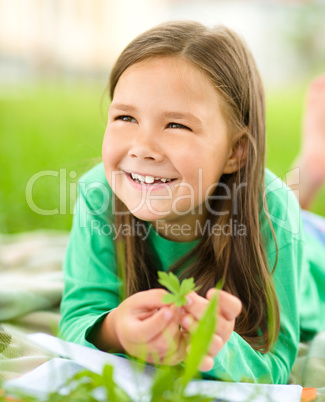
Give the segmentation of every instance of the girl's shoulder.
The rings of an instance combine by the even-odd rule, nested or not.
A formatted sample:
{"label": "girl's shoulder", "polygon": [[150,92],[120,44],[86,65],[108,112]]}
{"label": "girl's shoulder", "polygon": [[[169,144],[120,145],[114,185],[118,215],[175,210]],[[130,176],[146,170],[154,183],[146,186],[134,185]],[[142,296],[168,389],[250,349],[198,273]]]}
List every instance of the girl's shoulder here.
{"label": "girl's shoulder", "polygon": [[102,185],[105,187],[110,188],[110,187],[107,181],[105,174],[103,162],[100,162],[94,166],[84,173],[83,174],[80,178],[78,182],[83,184],[86,186],[91,186],[95,187],[97,183],[99,186]]}
{"label": "girl's shoulder", "polygon": [[100,162],[87,171],[82,175],[78,181],[78,192],[81,200],[82,199],[88,210],[92,210],[94,215],[103,215],[109,213],[111,214],[111,210],[113,194],[112,190],[106,178],[104,169],[103,162]]}
{"label": "girl's shoulder", "polygon": [[293,191],[283,180],[268,169],[265,169],[265,185],[263,197],[266,202],[268,211],[263,207],[261,213],[261,220],[262,228],[266,229],[269,225],[267,217],[269,217],[277,238],[281,246],[287,243],[291,243],[294,239],[299,240],[303,240],[304,236],[302,227],[301,210],[298,200]]}

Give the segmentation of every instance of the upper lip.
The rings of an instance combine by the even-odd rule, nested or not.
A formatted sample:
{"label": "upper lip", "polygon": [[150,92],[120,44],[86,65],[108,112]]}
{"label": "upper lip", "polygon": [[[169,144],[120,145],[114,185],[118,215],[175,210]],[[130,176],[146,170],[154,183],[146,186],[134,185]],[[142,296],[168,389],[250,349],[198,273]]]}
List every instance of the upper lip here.
{"label": "upper lip", "polygon": [[160,178],[171,179],[175,179],[175,177],[162,176],[153,174],[151,173],[144,173],[128,170],[124,170],[124,172],[131,174],[135,174],[143,176],[143,177],[150,176],[152,177],[162,179]]}

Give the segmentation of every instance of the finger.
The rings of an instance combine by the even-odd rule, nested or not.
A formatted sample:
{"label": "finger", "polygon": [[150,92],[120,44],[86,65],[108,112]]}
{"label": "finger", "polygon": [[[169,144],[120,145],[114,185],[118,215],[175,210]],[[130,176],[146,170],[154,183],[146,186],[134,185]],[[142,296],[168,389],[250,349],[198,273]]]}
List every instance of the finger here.
{"label": "finger", "polygon": [[225,343],[223,339],[218,335],[214,334],[212,338],[211,343],[209,347],[208,355],[213,358],[218,354],[224,345]]}
{"label": "finger", "polygon": [[188,346],[191,340],[191,335],[188,331],[184,330],[182,330],[181,333],[182,333],[182,337],[185,341]]}
{"label": "finger", "polygon": [[146,319],[141,321],[138,321],[136,330],[138,331],[139,337],[143,342],[149,342],[163,332],[163,331],[168,325],[174,317],[174,313],[171,308],[167,307],[162,308],[153,315]]}
{"label": "finger", "polygon": [[240,300],[235,296],[227,292],[222,290],[220,291],[214,288],[212,288],[207,291],[206,296],[209,301],[215,294],[217,291],[219,294],[219,298],[218,302],[219,308],[219,313],[225,317],[226,319],[231,320],[235,319],[240,313],[242,308],[242,304]]}
{"label": "finger", "polygon": [[154,350],[164,355],[166,354],[173,353],[177,350],[180,339],[182,334],[179,329],[179,325],[177,321],[172,320],[168,326],[160,333],[154,338],[150,340],[150,350]]}
{"label": "finger", "polygon": [[181,338],[180,332],[177,338],[171,339],[167,343],[167,340],[163,338],[163,335],[159,335],[155,340],[148,343],[146,345],[147,354],[152,357],[158,357],[159,363],[162,364],[164,359],[168,356],[170,361],[175,354],[176,354],[180,344]]}
{"label": "finger", "polygon": [[163,337],[167,340],[167,342],[172,339],[179,336],[180,329],[179,324],[179,320],[176,316],[174,319],[170,321],[168,325],[162,332]]}
{"label": "finger", "polygon": [[187,304],[184,307],[187,312],[193,315],[193,316],[197,321],[201,317],[208,304],[208,300],[201,296],[200,296],[195,292],[191,292],[190,294],[186,296],[187,300]]}
{"label": "finger", "polygon": [[227,342],[233,331],[235,326],[235,319],[231,320],[226,319],[221,315],[218,316],[217,327],[215,333],[221,337],[224,343]]}
{"label": "finger", "polygon": [[197,326],[198,321],[190,314],[187,314],[181,318],[180,323],[183,329],[187,331],[192,332]]}
{"label": "finger", "polygon": [[214,359],[210,356],[205,356],[201,362],[200,367],[199,365],[199,370],[203,372],[211,370],[214,366]]}
{"label": "finger", "polygon": [[180,336],[180,340],[177,349],[174,353],[170,354],[166,354],[166,355],[162,361],[163,364],[172,366],[180,363],[185,360],[187,343],[185,338]]}
{"label": "finger", "polygon": [[137,314],[137,318],[142,321],[143,320],[144,320],[150,317],[155,314],[158,310],[159,309],[153,309],[149,311],[145,311],[141,313],[139,313]]}
{"label": "finger", "polygon": [[166,303],[162,303],[163,296],[169,292],[163,289],[150,289],[150,290],[139,292],[133,295],[133,304],[135,312],[140,312],[157,309],[161,308],[166,307]]}

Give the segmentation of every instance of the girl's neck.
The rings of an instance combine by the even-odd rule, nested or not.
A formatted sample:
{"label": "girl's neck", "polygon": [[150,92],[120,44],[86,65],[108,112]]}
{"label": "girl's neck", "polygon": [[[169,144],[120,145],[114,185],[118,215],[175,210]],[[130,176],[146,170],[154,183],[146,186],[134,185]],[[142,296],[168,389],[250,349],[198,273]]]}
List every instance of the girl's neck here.
{"label": "girl's neck", "polygon": [[177,221],[173,221],[159,220],[151,222],[154,229],[160,236],[169,240],[177,242],[190,242],[198,239],[202,237],[202,230],[204,225],[206,221],[207,215],[206,211],[200,215],[196,214],[190,214],[185,217],[181,222]]}

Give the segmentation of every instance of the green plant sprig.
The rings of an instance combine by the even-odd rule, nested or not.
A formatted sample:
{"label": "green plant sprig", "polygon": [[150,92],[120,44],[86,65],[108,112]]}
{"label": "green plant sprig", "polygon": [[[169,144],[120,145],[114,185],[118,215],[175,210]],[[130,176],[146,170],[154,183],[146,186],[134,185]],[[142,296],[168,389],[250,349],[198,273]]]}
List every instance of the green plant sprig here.
{"label": "green plant sprig", "polygon": [[[189,352],[183,364],[172,366],[160,366],[153,379],[151,390],[151,402],[211,402],[214,398],[202,394],[190,395],[186,395],[186,388],[188,384],[193,378],[200,377],[198,370],[198,366],[207,352],[217,321],[216,313],[218,302],[218,292],[209,302],[205,311],[191,337],[189,344]],[[65,395],[55,392],[50,393],[45,401],[48,402],[66,402],[70,401],[91,402],[99,402],[95,395],[94,391],[100,388],[105,390],[107,399],[113,402],[127,402],[131,401],[131,397],[115,383],[113,373],[113,366],[106,365],[100,375],[87,370],[83,370],[77,373],[65,383],[69,389],[69,393]],[[159,273],[159,282],[172,292],[164,296],[163,301],[167,303],[174,303],[179,307],[186,304],[186,295],[191,292],[196,291],[199,287],[195,287],[193,278],[185,279],[180,283],[177,277],[171,273],[160,272]],[[22,392],[17,395],[27,402],[38,402],[39,398]],[[219,290],[223,288],[223,281],[219,281],[215,288]]]}
{"label": "green plant sprig", "polygon": [[158,271],[158,281],[161,285],[165,286],[170,293],[166,294],[163,298],[162,301],[167,304],[173,303],[177,307],[185,306],[187,302],[186,295],[194,291],[199,290],[200,286],[195,287],[194,280],[193,278],[185,279],[180,283],[176,275],[171,272],[167,273],[162,271]]}

